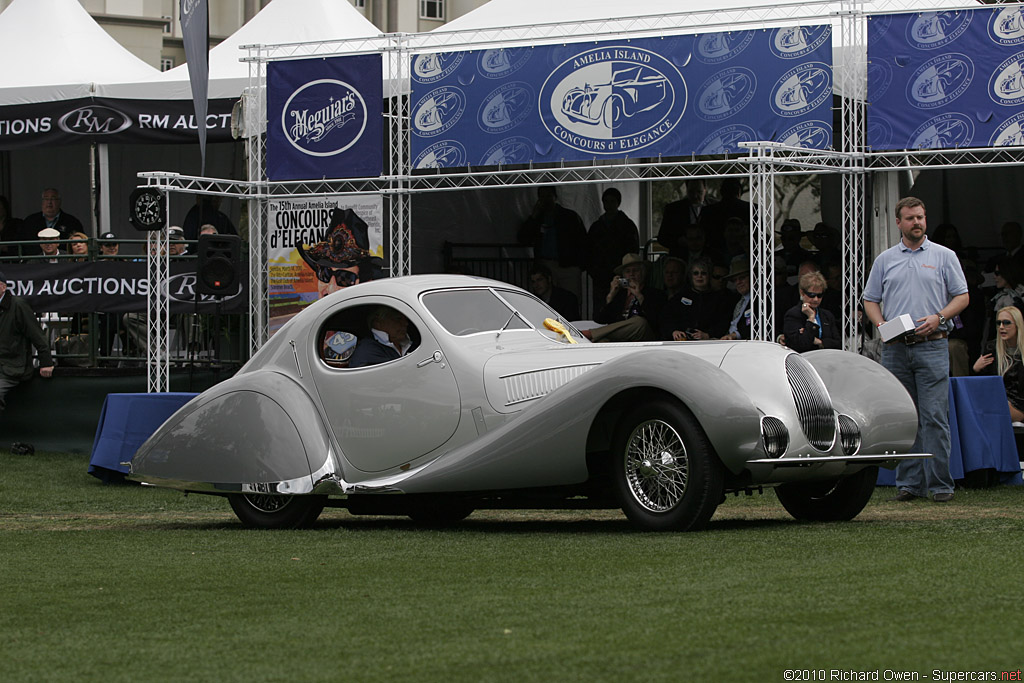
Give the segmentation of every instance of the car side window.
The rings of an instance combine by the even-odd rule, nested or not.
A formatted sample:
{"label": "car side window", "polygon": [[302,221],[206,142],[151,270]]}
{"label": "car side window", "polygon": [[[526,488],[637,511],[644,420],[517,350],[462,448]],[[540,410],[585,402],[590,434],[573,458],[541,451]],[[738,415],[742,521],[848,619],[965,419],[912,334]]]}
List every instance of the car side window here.
{"label": "car side window", "polygon": [[448,290],[428,293],[422,296],[423,303],[430,312],[447,331],[456,336],[463,336],[486,331],[530,329],[529,325],[513,313],[511,309],[492,292],[486,289],[469,289],[465,290]]}
{"label": "car side window", "polygon": [[383,304],[363,304],[344,309],[333,314],[323,323],[316,337],[319,357],[329,368],[352,369],[375,365],[400,359],[419,345],[421,336],[419,330],[404,314],[393,307]]}

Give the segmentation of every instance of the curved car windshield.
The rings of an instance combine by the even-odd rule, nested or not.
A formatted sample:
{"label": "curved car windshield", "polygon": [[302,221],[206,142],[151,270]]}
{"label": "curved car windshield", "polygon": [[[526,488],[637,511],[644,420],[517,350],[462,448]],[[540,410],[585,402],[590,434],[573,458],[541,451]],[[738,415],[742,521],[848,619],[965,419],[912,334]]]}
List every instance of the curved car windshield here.
{"label": "curved car windshield", "polygon": [[422,298],[423,304],[445,329],[454,335],[461,336],[487,331],[531,329],[525,322],[513,314],[512,310],[491,291],[484,289],[470,289],[468,290],[450,290],[427,293]]}
{"label": "curved car windshield", "polygon": [[577,340],[582,338],[563,317],[545,304],[533,297],[521,292],[506,290],[498,290],[500,295],[512,305],[537,329],[556,339],[561,339],[561,335],[545,330],[544,321],[547,317],[562,321]]}

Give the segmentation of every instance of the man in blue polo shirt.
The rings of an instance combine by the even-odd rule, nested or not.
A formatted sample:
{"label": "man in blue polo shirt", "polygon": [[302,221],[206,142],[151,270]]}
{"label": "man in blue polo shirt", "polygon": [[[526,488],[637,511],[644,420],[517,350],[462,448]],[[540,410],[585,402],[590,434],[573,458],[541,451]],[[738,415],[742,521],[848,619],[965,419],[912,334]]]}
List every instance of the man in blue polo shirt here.
{"label": "man in blue polo shirt", "polygon": [[927,240],[925,205],[919,198],[907,197],[896,203],[895,214],[902,237],[899,243],[880,254],[873,264],[863,296],[865,312],[871,321],[878,326],[903,314],[909,314],[917,325],[913,335],[884,345],[882,352],[882,364],[900,380],[917,405],[919,424],[913,452],[933,453],[932,458],[901,461],[896,471],[897,501],[908,501],[927,497],[930,491],[935,502],[947,502],[953,498],[954,483],[949,469],[950,439],[948,416],[948,333],[952,326],[950,320],[967,307],[969,296],[965,278],[954,251]]}

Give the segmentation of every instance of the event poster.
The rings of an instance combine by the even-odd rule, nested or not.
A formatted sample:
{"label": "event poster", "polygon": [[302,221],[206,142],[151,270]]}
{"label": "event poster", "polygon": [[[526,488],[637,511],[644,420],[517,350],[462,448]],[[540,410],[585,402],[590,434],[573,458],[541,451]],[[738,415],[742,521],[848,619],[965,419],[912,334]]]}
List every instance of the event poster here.
{"label": "event poster", "polygon": [[[271,335],[304,307],[339,288],[339,270],[347,267],[350,271],[361,265],[365,272],[367,262],[384,260],[383,197],[375,195],[326,196],[296,199],[273,199],[268,202],[269,327]],[[312,255],[332,244],[343,243],[344,257],[352,260],[323,266]],[[351,209],[365,227],[353,230],[351,225],[339,224],[335,219],[346,209]]]}
{"label": "event poster", "polygon": [[868,25],[868,91],[867,144],[875,151],[901,149],[945,149],[1024,145],[1024,133],[1021,122],[1024,117],[1024,16],[1020,5],[1004,7],[871,16]]}
{"label": "event poster", "polygon": [[270,62],[267,68],[267,176],[272,181],[333,178],[379,177],[383,167],[383,100],[382,55],[365,55]]}
{"label": "event poster", "polygon": [[762,140],[824,150],[832,145],[832,38],[829,24],[561,45],[417,54],[412,60],[411,143],[414,169],[425,169],[645,157],[733,154],[741,151],[737,143]]}

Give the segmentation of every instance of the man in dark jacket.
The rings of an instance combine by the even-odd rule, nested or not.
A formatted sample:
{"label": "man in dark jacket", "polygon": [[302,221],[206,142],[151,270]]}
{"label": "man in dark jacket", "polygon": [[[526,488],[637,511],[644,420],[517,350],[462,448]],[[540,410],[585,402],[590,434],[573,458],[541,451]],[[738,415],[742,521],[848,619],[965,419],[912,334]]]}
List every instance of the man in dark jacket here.
{"label": "man in dark jacket", "polygon": [[40,366],[39,372],[42,377],[51,377],[54,364],[46,336],[40,327],[29,305],[22,299],[7,291],[7,277],[0,271],[0,413],[5,407],[5,394],[17,384],[30,378],[32,374],[31,348],[35,347],[38,354]]}
{"label": "man in dark jacket", "polygon": [[359,340],[349,362],[348,368],[356,368],[379,364],[401,358],[412,348],[412,342],[408,333],[409,321],[407,317],[398,311],[388,306],[381,305],[374,308],[368,319],[371,335]]}
{"label": "man in dark jacket", "polygon": [[587,257],[586,268],[593,282],[593,298],[595,311],[602,306],[609,289],[609,284],[615,268],[619,266],[623,255],[640,252],[639,233],[634,222],[619,208],[622,200],[620,191],[613,187],[605,190],[602,196],[602,203],[605,211],[591,226],[587,236]]}
{"label": "man in dark jacket", "polygon": [[555,284],[573,293],[579,299],[582,289],[581,277],[586,257],[586,232],[583,222],[577,213],[558,204],[556,200],[556,189],[552,186],[540,186],[537,190],[538,199],[532,212],[523,223],[518,233],[519,243],[533,247],[535,259],[548,267],[554,276]]}
{"label": "man in dark jacket", "polygon": [[[59,239],[66,239],[74,232],[84,232],[81,221],[74,216],[62,211],[62,201],[59,191],[54,188],[47,188],[42,192],[41,211],[25,217],[20,227],[21,235],[20,239],[26,241],[36,240],[39,232],[49,227],[59,232]],[[25,245],[22,252],[27,255],[37,255],[41,253],[38,246]]]}

